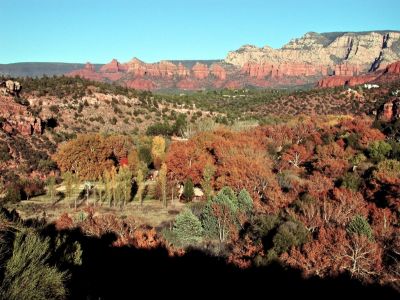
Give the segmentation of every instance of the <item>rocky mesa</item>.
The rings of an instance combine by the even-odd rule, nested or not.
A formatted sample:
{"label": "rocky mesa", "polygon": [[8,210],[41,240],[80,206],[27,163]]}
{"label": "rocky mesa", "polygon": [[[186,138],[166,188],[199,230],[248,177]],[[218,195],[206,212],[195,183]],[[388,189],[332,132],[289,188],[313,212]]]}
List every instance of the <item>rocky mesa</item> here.
{"label": "rocky mesa", "polygon": [[[251,86],[260,87],[272,87],[319,83],[320,87],[338,86],[350,81],[354,84],[369,82],[375,77],[367,72],[384,72],[389,65],[400,60],[400,31],[371,31],[369,32],[346,32],[320,33],[310,32],[299,38],[294,39],[279,49],[274,49],[268,46],[260,47],[249,45],[243,46],[237,50],[229,52],[224,60],[218,61],[202,61],[187,63],[183,61],[162,61],[154,63],[146,63],[136,58],[123,64],[114,59],[97,70],[90,62],[82,69],[67,73],[68,76],[79,76],[96,81],[113,82],[126,86],[145,90],[168,89],[234,88]],[[355,76],[365,76],[359,79]]]}

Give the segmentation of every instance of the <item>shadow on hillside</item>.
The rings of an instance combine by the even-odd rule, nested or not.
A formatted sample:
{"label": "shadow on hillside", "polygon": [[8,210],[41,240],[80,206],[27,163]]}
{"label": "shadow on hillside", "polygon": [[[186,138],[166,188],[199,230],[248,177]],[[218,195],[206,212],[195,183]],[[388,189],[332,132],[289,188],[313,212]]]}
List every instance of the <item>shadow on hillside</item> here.
{"label": "shadow on hillside", "polygon": [[[71,291],[70,299],[131,299],[160,296],[164,299],[175,297],[195,298],[204,297],[212,299],[219,297],[239,297],[263,299],[273,299],[295,297],[319,298],[344,297],[357,296],[357,298],[395,299],[398,295],[394,289],[373,285],[363,285],[359,282],[344,276],[322,280],[318,278],[303,279],[299,270],[284,267],[276,263],[265,267],[242,270],[227,264],[223,259],[214,257],[198,250],[189,251],[182,257],[171,258],[163,247],[153,250],[142,250],[129,247],[111,247],[112,242],[116,240],[115,234],[108,234],[98,238],[85,236],[79,229],[63,231],[69,236],[69,240],[76,240],[81,243],[83,250],[83,265],[72,271],[72,281],[69,287]],[[52,236],[58,234],[53,225],[48,225],[42,230],[44,235]]]}

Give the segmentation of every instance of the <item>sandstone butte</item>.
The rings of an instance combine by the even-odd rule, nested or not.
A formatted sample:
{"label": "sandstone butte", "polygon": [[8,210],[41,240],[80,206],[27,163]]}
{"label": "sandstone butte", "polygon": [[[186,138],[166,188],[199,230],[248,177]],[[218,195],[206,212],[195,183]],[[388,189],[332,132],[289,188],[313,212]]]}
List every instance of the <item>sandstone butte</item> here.
{"label": "sandstone butte", "polygon": [[276,49],[266,46],[260,48],[250,45],[243,46],[237,50],[229,52],[224,60],[218,61],[186,62],[188,61],[162,61],[154,63],[146,63],[136,58],[126,63],[120,63],[115,59],[97,70],[89,63],[82,69],[67,73],[68,76],[79,76],[92,80],[111,82],[116,82],[122,85],[138,89],[150,90],[171,88],[184,89],[219,88],[238,88],[248,86],[271,87],[318,83],[319,87],[327,87],[362,84],[376,80],[389,80],[399,75],[399,65],[392,64],[400,60],[400,32],[394,31],[373,31],[356,33],[352,32],[330,33],[320,33],[310,32],[299,38],[294,39],[280,49]]}

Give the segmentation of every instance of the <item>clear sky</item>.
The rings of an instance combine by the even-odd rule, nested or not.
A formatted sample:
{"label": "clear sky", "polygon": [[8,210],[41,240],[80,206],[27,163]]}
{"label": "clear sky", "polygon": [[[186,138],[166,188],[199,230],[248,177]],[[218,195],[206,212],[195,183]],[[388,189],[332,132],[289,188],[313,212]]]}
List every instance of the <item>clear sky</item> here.
{"label": "clear sky", "polygon": [[18,0],[0,0],[0,63],[35,61],[82,62],[105,63],[114,58],[124,62],[137,57],[149,63],[163,59],[213,59],[224,58],[228,51],[238,49],[242,44],[267,45],[278,48],[293,38],[298,37],[309,31],[323,32],[342,31],[361,31],[385,29],[400,30],[400,0],[278,0],[274,1],[262,0],[172,0],[168,1],[156,0]]}

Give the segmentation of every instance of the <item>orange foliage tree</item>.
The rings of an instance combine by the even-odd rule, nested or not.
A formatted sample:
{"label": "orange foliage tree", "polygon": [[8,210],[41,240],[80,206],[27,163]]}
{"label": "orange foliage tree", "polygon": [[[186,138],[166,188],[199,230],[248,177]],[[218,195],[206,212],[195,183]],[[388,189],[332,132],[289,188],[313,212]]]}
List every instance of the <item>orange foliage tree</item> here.
{"label": "orange foliage tree", "polygon": [[127,157],[128,152],[132,144],[129,138],[122,136],[117,136],[103,137],[97,134],[84,134],[79,136],[75,139],[62,144],[52,158],[55,160],[62,172],[70,171],[77,174],[80,179],[89,180],[94,180],[99,178],[104,172],[106,170],[115,165],[120,158]]}

